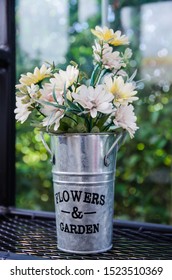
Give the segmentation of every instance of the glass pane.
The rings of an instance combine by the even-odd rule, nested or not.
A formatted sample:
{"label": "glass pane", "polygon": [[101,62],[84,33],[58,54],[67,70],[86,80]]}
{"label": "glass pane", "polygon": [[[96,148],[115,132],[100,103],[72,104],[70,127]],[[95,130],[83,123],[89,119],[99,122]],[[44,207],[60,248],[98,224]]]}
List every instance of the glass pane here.
{"label": "glass pane", "polygon": [[172,19],[171,15],[172,5],[171,1],[146,4],[134,6],[129,6],[126,0],[127,7],[120,8],[111,6],[111,20],[110,25],[114,28],[122,28],[129,37],[133,51],[133,58],[130,65],[131,75],[136,66],[138,69],[137,78],[140,90],[139,96],[140,100],[137,103],[137,108],[138,124],[140,128],[136,135],[135,139],[130,142],[129,138],[121,148],[118,155],[116,186],[116,216],[123,219],[140,220],[151,222],[172,224],[172,128],[171,124],[172,116],[171,110],[172,100],[172,90],[171,86],[172,78],[172,35],[169,31],[169,28],[172,24]]}
{"label": "glass pane", "polygon": [[[91,46],[92,40],[90,37],[90,28],[94,28],[98,23],[100,26],[100,0],[89,0],[85,1],[67,0],[17,0],[16,5],[17,38],[16,42],[17,56],[17,82],[21,73],[25,73],[31,71],[36,67],[47,61],[51,63],[54,61],[57,66],[64,68],[72,60],[82,65],[83,70],[86,70],[88,74],[91,70],[91,63],[88,62],[92,60],[91,54],[92,50]],[[36,129],[27,123],[21,125],[17,123],[16,153],[17,187],[17,207],[41,210],[54,210],[54,202],[52,184],[50,159],[42,144]],[[47,135],[47,141],[49,140]]]}

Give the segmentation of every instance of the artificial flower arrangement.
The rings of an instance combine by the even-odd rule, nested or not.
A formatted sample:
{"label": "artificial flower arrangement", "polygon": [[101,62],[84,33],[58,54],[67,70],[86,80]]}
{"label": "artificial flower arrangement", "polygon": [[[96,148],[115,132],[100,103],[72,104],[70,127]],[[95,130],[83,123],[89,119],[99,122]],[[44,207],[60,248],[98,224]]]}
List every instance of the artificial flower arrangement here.
{"label": "artificial flower arrangement", "polygon": [[133,81],[136,74],[136,70],[130,78],[125,70],[129,63],[132,55],[131,49],[127,47],[122,53],[114,49],[120,46],[129,44],[128,38],[119,31],[114,32],[113,30],[106,27],[97,27],[91,32],[97,37],[93,46],[93,58],[94,68],[90,79],[86,79],[83,73],[77,64],[73,62],[65,70],[56,69],[53,63],[50,67],[43,64],[40,69],[36,67],[33,73],[22,74],[19,80],[20,84],[16,85],[16,107],[15,112],[17,121],[24,122],[31,116],[38,127],[52,133],[88,133],[111,132],[122,129],[128,131],[131,138],[134,136],[135,132],[138,128],[136,124],[136,117],[134,113],[133,101],[137,100],[137,83]]}

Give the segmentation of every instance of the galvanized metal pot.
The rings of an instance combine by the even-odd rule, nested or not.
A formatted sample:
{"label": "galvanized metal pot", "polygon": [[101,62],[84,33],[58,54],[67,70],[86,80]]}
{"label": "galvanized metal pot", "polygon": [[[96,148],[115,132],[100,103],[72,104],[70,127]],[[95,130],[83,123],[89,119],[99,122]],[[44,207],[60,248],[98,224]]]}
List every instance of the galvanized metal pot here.
{"label": "galvanized metal pot", "polygon": [[112,234],[113,224],[114,202],[114,187],[117,145],[118,141],[121,136],[116,137],[113,133],[100,133],[98,134],[69,134],[51,135],[51,151],[49,148],[53,161],[53,165],[52,169],[54,190],[55,208],[56,214],[57,240],[58,248],[64,251],[84,254],[101,252],[106,251],[112,247]]}

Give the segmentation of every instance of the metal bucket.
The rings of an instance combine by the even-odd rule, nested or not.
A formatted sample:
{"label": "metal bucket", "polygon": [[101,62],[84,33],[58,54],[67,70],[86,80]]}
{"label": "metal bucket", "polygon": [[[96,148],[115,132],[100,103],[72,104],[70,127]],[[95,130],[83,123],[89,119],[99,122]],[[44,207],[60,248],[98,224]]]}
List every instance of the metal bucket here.
{"label": "metal bucket", "polygon": [[57,240],[58,248],[63,251],[83,254],[103,252],[109,250],[112,246],[113,215],[114,211],[114,186],[117,146],[118,141],[122,136],[115,137],[113,133],[100,133],[98,134],[69,134],[51,135],[51,151],[49,148],[53,161],[53,165],[52,169],[54,190],[55,208],[56,214]]}

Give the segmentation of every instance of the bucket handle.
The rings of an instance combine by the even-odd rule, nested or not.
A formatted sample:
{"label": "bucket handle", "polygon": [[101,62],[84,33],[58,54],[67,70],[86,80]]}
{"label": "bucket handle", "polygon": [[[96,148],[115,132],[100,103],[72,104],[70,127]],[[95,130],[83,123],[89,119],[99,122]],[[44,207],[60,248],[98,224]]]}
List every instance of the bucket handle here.
{"label": "bucket handle", "polygon": [[[117,146],[117,144],[119,148],[121,146],[126,135],[126,134],[125,132],[121,132],[117,137],[115,141],[110,148],[106,154],[104,158],[104,165],[108,167],[110,164],[109,156],[113,150],[116,146]],[[120,144],[118,145],[118,143],[120,140]]]}
{"label": "bucket handle", "polygon": [[[107,165],[107,168],[110,164],[109,156],[115,147],[118,145],[118,148],[120,146],[121,146],[124,139],[126,135],[126,133],[120,133],[113,144],[112,145],[104,157],[104,163],[106,167]],[[55,163],[55,159],[54,155],[46,142],[44,136],[44,134],[41,130],[40,135],[41,139],[44,146],[47,151],[50,155],[51,156],[51,160],[50,160],[54,165]],[[119,145],[118,144],[119,140],[121,140]]]}
{"label": "bucket handle", "polygon": [[51,160],[50,160],[54,165],[55,163],[55,158],[51,150],[46,142],[45,137],[44,139],[44,134],[41,130],[40,135],[41,139],[44,146],[47,151],[50,155],[51,156]]}

